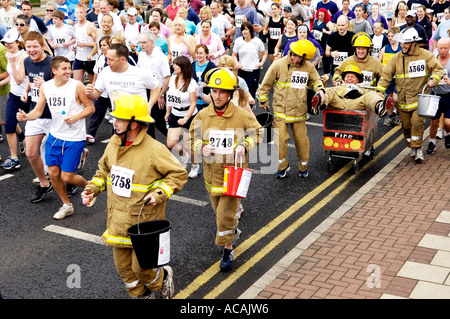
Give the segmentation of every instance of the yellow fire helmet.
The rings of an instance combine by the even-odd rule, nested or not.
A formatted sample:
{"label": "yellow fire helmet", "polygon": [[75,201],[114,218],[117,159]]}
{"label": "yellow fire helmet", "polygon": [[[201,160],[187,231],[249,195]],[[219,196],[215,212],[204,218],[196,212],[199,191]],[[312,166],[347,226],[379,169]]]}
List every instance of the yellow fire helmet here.
{"label": "yellow fire helmet", "polygon": [[111,116],[117,119],[126,120],[133,120],[138,122],[149,123],[155,123],[154,119],[148,114],[147,103],[144,98],[137,95],[124,95],[115,100],[115,110],[110,113]]}
{"label": "yellow fire helmet", "polygon": [[293,42],[289,45],[289,49],[295,54],[299,56],[305,57],[307,60],[313,59],[314,55],[315,55],[316,49],[315,45],[310,41],[306,39],[300,39],[300,40]]}
{"label": "yellow fire helmet", "polygon": [[341,66],[342,72],[341,71],[342,77],[343,78],[345,78],[345,75],[348,73],[354,73],[358,78],[361,83],[363,79],[363,75],[361,70],[357,64],[353,61],[346,61],[348,62],[344,62]]}
{"label": "yellow fire helmet", "polygon": [[352,38],[352,46],[355,47],[364,47],[371,48],[372,46],[372,40],[370,36],[365,32],[357,32]]}
{"label": "yellow fire helmet", "polygon": [[218,67],[211,70],[207,72],[205,76],[205,80],[207,84],[206,86],[212,89],[219,89],[231,91],[238,89],[238,78],[233,72],[226,68]]}

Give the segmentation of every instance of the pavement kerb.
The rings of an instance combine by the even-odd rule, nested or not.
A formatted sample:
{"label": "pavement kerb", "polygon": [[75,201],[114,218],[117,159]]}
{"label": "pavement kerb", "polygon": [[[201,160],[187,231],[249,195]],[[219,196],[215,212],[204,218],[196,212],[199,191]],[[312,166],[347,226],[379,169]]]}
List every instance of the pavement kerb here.
{"label": "pavement kerb", "polygon": [[[391,172],[396,166],[400,164],[409,153],[409,148],[404,148],[399,154],[386,165],[362,187],[328,217],[281,259],[237,299],[254,299],[275,279],[281,274],[311,245],[340,218],[356,204],[362,198],[371,191],[374,186]],[[429,127],[424,131],[423,138],[424,142],[429,135]]]}

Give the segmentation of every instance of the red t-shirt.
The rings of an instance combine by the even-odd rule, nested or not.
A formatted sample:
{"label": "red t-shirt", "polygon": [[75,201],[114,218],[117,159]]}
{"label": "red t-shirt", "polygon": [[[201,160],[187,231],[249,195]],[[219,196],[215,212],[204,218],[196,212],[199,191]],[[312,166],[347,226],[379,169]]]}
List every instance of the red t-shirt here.
{"label": "red t-shirt", "polygon": [[181,7],[179,6],[178,6],[174,8],[173,8],[172,4],[169,4],[165,9],[169,16],[172,21],[175,19],[177,13],[179,8]]}

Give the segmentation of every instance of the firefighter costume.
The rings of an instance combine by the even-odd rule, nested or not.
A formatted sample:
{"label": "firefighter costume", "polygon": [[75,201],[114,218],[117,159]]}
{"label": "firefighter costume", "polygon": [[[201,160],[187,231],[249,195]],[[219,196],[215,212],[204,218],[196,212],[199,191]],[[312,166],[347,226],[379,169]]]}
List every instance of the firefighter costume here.
{"label": "firefighter costume", "polygon": [[[385,100],[384,96],[374,90],[361,88],[354,84],[345,83],[335,87],[325,88],[325,98],[323,102],[327,109],[342,110],[363,110],[369,108],[381,117],[386,115],[386,108],[392,107],[392,99]],[[341,64],[342,70],[342,76],[344,80],[348,72],[355,74],[360,84],[363,80],[363,73],[356,63],[356,62],[349,60]],[[385,106],[388,101],[390,103]]]}
{"label": "firefighter costume", "polygon": [[[352,38],[352,45],[355,49],[353,56],[349,57],[343,61],[343,64],[335,68],[335,72],[333,76],[333,80],[335,83],[344,82],[342,74],[345,62],[354,61],[362,71],[363,76],[362,85],[364,85],[376,87],[378,81],[382,74],[384,69],[383,64],[379,60],[375,58],[370,55],[370,51],[373,45],[371,37],[367,33],[363,32],[357,32]],[[364,59],[360,60],[357,56],[357,52],[356,51],[357,47],[367,48],[367,53]]]}
{"label": "firefighter costume", "polygon": [[[129,121],[127,131],[121,136],[114,134],[111,139],[98,163],[98,168],[92,179],[85,188],[82,195],[89,194],[95,198],[103,191],[107,191],[107,228],[101,237],[107,246],[113,247],[115,266],[125,285],[130,297],[154,296],[153,292],[161,290],[162,295],[163,277],[167,269],[171,272],[170,267],[166,266],[153,269],[144,269],[140,267],[130,238],[127,234],[128,228],[138,223],[139,210],[142,208],[139,223],[158,219],[165,219],[165,213],[166,201],[175,193],[181,190],[187,180],[187,172],[165,146],[151,137],[147,133],[147,125],[154,122],[148,114],[146,101],[138,96],[127,95],[119,98],[115,103],[115,109],[111,114],[114,118]],[[127,143],[127,138],[133,121],[141,124],[139,133],[135,139]],[[151,193],[156,201],[156,205],[147,204],[143,208],[144,198]]]}
{"label": "firefighter costume", "polygon": [[[303,39],[290,43],[290,49],[288,55],[272,63],[267,72],[263,80],[259,89],[259,98],[260,106],[267,109],[269,105],[269,92],[274,86],[273,99],[272,103],[274,119],[273,125],[274,131],[274,141],[277,147],[279,155],[278,171],[276,176],[280,178],[284,177],[289,169],[288,154],[289,126],[293,134],[298,160],[298,167],[300,172],[300,176],[305,177],[308,175],[307,167],[309,159],[310,143],[307,134],[306,122],[308,109],[307,102],[307,87],[312,88],[316,92],[325,89],[320,76],[315,68],[307,59],[312,59],[317,48],[308,40]],[[293,64],[293,57],[303,57],[298,64]]]}
{"label": "firefighter costume", "polygon": [[[205,108],[198,112],[190,126],[191,148],[197,156],[202,155],[203,173],[206,188],[208,192],[213,209],[216,215],[216,225],[217,229],[215,241],[216,245],[221,246],[230,245],[239,236],[237,212],[240,198],[233,197],[224,195],[224,165],[235,166],[235,152],[239,146],[244,146],[245,154],[242,158],[242,167],[248,167],[248,152],[261,142],[263,135],[263,129],[256,119],[245,110],[234,105],[231,101],[233,93],[238,87],[238,79],[233,72],[225,68],[215,68],[208,72],[205,77],[207,85],[212,91],[212,102]],[[228,250],[224,247],[221,265],[221,271],[231,270],[234,253],[233,248]],[[225,91],[229,92],[230,98],[220,107],[214,100],[214,89]],[[207,156],[203,155],[203,150],[206,146],[213,151]]]}
{"label": "firefighter costume", "polygon": [[[416,30],[411,26],[402,30],[398,35],[398,40],[402,46],[402,51],[394,55],[388,62],[378,83],[377,89],[384,93],[392,80],[395,76],[395,83],[397,91],[397,98],[398,108],[402,123],[403,134],[407,145],[411,150],[410,155],[417,160],[423,160],[423,153],[421,149],[425,119],[417,114],[418,102],[418,94],[421,94],[424,87],[427,83],[432,83],[433,86],[438,84],[443,75],[444,70],[438,61],[430,51],[420,48],[416,42],[421,40]],[[429,94],[429,88],[427,88],[424,94]],[[407,49],[406,53],[403,52]]]}

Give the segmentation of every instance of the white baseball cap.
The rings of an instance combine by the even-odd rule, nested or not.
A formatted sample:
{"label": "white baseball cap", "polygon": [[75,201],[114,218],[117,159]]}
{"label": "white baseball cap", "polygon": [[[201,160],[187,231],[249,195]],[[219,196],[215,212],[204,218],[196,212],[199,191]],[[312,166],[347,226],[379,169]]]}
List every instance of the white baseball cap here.
{"label": "white baseball cap", "polygon": [[133,16],[138,14],[137,9],[134,7],[130,7],[127,11],[127,15],[131,15]]}
{"label": "white baseball cap", "polygon": [[16,28],[12,28],[6,33],[1,41],[4,42],[8,43],[12,43],[18,40],[19,40],[20,36]]}
{"label": "white baseball cap", "polygon": [[409,16],[416,17],[416,11],[414,10],[408,10],[406,14],[406,16]]}

